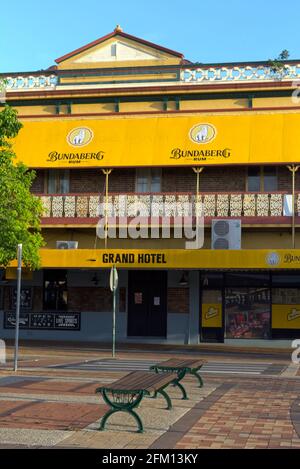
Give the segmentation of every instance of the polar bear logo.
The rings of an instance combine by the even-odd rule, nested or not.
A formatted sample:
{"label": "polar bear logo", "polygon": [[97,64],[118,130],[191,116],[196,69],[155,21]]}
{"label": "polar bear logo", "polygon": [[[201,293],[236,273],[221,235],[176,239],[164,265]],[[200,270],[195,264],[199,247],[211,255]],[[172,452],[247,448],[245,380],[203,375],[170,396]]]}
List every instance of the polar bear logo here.
{"label": "polar bear logo", "polygon": [[204,124],[198,124],[191,128],[189,133],[190,139],[194,142],[198,144],[205,144],[209,142],[215,138],[217,133],[216,129],[213,125],[206,123],[202,123]]}
{"label": "polar bear logo", "polygon": [[75,147],[82,146],[84,146],[90,143],[94,136],[93,132],[90,128],[86,127],[78,127],[73,129],[72,129],[67,136],[67,142],[71,145]]}
{"label": "polar bear logo", "polygon": [[85,135],[85,129],[79,129],[78,133],[74,135],[72,144],[73,143],[75,145],[82,145],[84,143]]}
{"label": "polar bear logo", "polygon": [[202,142],[206,140],[208,136],[208,127],[207,125],[203,125],[198,133],[196,134],[195,139],[200,142]]}

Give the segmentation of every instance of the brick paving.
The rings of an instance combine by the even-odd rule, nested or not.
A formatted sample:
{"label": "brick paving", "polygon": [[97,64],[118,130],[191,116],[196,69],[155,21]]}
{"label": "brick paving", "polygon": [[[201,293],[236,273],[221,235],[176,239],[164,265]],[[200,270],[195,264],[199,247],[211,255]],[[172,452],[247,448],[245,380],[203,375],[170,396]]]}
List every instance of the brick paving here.
{"label": "brick paving", "polygon": [[0,428],[21,428],[34,429],[38,428],[48,430],[74,430],[84,428],[102,416],[106,410],[106,406],[102,405],[82,404],[51,402],[4,401],[0,401]]}
{"label": "brick paving", "polygon": [[[144,399],[137,410],[144,422],[145,434],[137,434],[135,425],[130,416],[121,413],[113,415],[105,432],[98,432],[100,419],[108,409],[101,398],[95,395],[95,390],[100,384],[114,381],[126,373],[119,371],[103,371],[53,368],[53,365],[65,365],[110,357],[106,352],[68,351],[64,359],[64,351],[33,350],[29,353],[23,353],[18,374],[10,370],[11,362],[0,369],[0,447],[111,448],[164,448],[168,449],[233,448],[300,448],[300,368],[284,358],[271,363],[267,370],[260,376],[225,374],[204,374],[204,388],[198,388],[192,376],[184,378],[190,400],[182,400],[176,388],[169,389],[174,408],[170,411],[166,411],[163,399]],[[119,355],[125,358],[153,359],[153,363],[169,357],[191,357],[187,354],[162,354],[158,352],[147,353],[130,352]],[[206,360],[230,362],[240,360],[238,355],[231,357],[219,355],[215,357],[206,356]],[[203,358],[203,354],[193,354],[191,358]],[[250,362],[252,357],[246,356],[243,361]]]}
{"label": "brick paving", "polygon": [[282,383],[265,380],[257,382],[246,380],[250,382],[237,383],[229,390],[203,414],[196,424],[192,426],[176,445],[177,449],[194,448],[295,448],[300,448],[300,437],[299,428],[294,421],[295,417],[291,413],[291,409],[294,403],[298,401],[300,393],[300,382],[293,383],[289,381]]}

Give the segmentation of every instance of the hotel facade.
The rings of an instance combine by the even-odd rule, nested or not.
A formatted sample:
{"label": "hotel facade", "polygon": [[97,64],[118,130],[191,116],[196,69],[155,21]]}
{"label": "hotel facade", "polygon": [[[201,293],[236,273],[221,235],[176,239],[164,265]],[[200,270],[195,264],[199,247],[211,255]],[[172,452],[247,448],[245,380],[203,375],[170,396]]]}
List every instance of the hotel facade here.
{"label": "hotel facade", "polygon": [[[23,273],[20,338],[41,340],[108,342],[112,337],[112,294],[108,285],[111,266],[116,265],[119,278],[117,294],[117,341],[123,342],[197,343],[231,341],[235,339],[293,339],[300,336],[300,170],[300,103],[297,90],[300,78],[300,61],[288,60],[276,67],[267,62],[207,64],[191,63],[182,54],[127,34],[118,26],[113,32],[56,60],[56,65],[42,71],[0,74],[6,81],[6,102],[17,110],[23,127],[14,143],[17,158],[37,172],[31,191],[43,202],[42,232],[46,243],[41,252],[41,270]],[[15,263],[3,272],[0,284],[0,338],[14,337],[16,290]],[[200,224],[198,245],[182,235],[184,223],[194,230]]]}

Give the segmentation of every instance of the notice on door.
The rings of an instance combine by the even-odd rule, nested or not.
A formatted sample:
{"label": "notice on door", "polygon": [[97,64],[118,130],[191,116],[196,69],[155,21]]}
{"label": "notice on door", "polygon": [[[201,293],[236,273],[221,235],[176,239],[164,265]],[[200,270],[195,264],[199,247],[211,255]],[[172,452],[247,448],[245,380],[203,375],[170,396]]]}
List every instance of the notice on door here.
{"label": "notice on door", "polygon": [[160,297],[154,297],[154,306],[159,306],[160,304]]}

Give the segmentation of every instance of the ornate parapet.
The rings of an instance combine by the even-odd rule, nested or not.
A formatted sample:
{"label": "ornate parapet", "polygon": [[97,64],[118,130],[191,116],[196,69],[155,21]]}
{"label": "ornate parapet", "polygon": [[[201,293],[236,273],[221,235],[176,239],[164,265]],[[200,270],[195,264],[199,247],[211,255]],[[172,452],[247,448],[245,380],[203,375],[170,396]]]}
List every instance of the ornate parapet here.
{"label": "ornate parapet", "polygon": [[300,80],[300,63],[295,64],[285,64],[283,68],[276,72],[268,65],[256,65],[223,66],[186,68],[181,71],[181,81],[188,83],[207,83],[205,82],[213,83],[244,82],[251,82],[293,80]]}
{"label": "ornate parapet", "polygon": [[2,77],[5,83],[5,87],[6,91],[22,91],[31,90],[54,89],[58,83],[58,79],[56,75],[52,74],[48,75],[44,74],[42,75],[26,75],[10,76]]}

